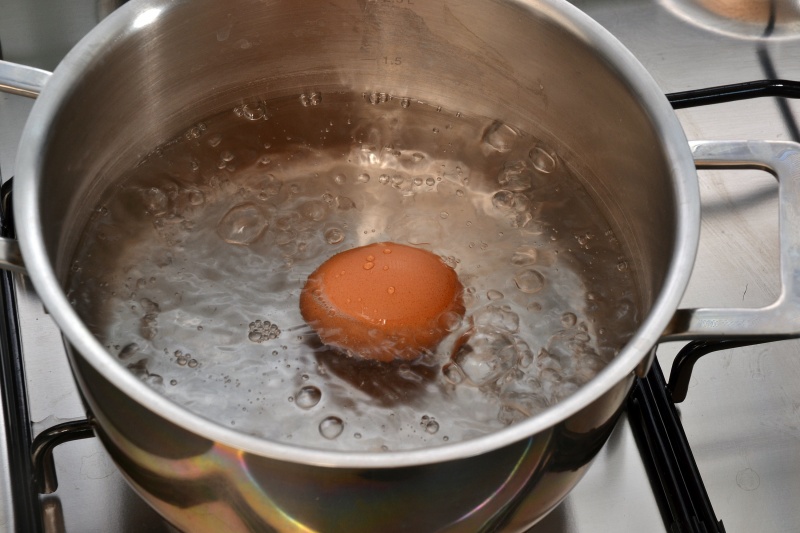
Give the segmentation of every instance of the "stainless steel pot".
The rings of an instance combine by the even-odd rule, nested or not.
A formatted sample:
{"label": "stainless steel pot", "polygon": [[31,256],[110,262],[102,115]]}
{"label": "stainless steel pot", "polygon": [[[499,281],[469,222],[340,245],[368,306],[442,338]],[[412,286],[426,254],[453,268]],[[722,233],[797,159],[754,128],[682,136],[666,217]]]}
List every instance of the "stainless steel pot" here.
{"label": "stainless steel pot", "polygon": [[[25,128],[16,165],[15,220],[25,264],[39,294],[66,337],[74,373],[95,420],[98,434],[135,490],[174,525],[184,531],[523,531],[545,515],[577,483],[612,429],[635,375],[646,371],[659,340],[764,335],[780,338],[798,335],[798,273],[800,209],[800,147],[790,143],[688,143],[670,106],[647,72],[619,42],[583,14],[562,0],[376,0],[292,1],[134,0],[107,18],[71,51],[52,76],[4,63],[0,70],[0,86],[33,96],[44,85]],[[637,333],[605,370],[571,397],[535,417],[488,436],[428,449],[382,453],[343,453],[268,442],[217,425],[164,399],[127,371],[95,339],[66,300],[62,287],[74,248],[96,198],[125,169],[192,122],[255,97],[343,90],[408,95],[467,113],[494,118],[526,130],[542,132],[579,157],[596,200],[602,204],[633,258],[645,316]],[[676,310],[693,266],[699,231],[699,197],[694,159],[703,165],[760,167],[780,174],[783,293],[776,304],[761,310]],[[5,242],[6,260],[14,264],[13,243]]]}

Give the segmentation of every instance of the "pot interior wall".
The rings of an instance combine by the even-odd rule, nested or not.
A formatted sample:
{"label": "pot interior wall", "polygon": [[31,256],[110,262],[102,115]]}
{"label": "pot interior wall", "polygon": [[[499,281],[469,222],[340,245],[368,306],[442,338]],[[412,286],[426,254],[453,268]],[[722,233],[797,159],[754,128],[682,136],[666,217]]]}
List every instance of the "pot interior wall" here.
{"label": "pot interior wall", "polygon": [[235,1],[195,0],[133,3],[109,18],[106,29],[116,34],[102,46],[93,46],[91,54],[70,55],[56,73],[80,70],[48,133],[40,209],[47,247],[63,280],[71,253],[99,195],[155,147],[171,139],[202,118],[243,103],[309,92],[352,91],[358,94],[380,92],[441,105],[446,112],[494,118],[548,141],[584,179],[631,255],[645,309],[652,304],[662,284],[674,245],[676,221],[676,196],[664,145],[638,97],[606,58],[548,3],[474,0],[451,1],[433,0]]}

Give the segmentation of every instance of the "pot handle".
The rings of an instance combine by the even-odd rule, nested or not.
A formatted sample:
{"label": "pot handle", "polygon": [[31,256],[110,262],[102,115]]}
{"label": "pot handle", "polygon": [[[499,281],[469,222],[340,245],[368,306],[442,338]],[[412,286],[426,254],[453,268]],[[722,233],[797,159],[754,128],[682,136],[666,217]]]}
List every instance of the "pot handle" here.
{"label": "pot handle", "polygon": [[[17,64],[6,61],[0,59],[0,92],[4,92],[31,98],[36,98],[51,75],[50,72],[36,68]],[[24,273],[26,272],[17,240],[6,238],[0,238],[0,269]]]}
{"label": "pot handle", "polygon": [[36,98],[51,75],[50,72],[36,68],[0,60],[0,92],[4,92],[32,98]]}
{"label": "pot handle", "polygon": [[27,273],[21,253],[19,245],[16,240],[7,238],[0,238],[0,269],[26,274]]}
{"label": "pot handle", "polygon": [[753,168],[770,172],[779,179],[779,225],[781,294],[773,304],[759,309],[740,308],[718,309],[710,308],[678,309],[659,341],[700,340],[704,339],[777,340],[800,337],[800,229],[800,144],[780,141],[697,141],[690,144],[697,168]]}

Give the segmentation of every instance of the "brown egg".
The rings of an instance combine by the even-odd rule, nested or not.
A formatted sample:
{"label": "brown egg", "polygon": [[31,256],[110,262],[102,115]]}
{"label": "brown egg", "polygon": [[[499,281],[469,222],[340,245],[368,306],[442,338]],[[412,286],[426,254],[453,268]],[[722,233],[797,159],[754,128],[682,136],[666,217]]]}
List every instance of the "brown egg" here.
{"label": "brown egg", "polygon": [[448,332],[448,326],[462,317],[465,311],[462,298],[462,287],[454,270],[444,263],[439,256],[418,248],[388,242],[368,245],[339,253],[326,261],[309,276],[300,296],[300,308],[302,316],[316,331],[324,343],[366,358],[382,361],[398,359],[410,360],[419,356],[426,350],[433,350]]}

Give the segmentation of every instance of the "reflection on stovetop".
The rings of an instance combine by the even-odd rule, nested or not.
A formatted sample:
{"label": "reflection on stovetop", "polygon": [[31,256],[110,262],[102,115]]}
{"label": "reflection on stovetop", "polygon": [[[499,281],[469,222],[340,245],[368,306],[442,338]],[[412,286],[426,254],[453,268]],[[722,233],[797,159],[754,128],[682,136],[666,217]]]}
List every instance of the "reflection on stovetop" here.
{"label": "reflection on stovetop", "polygon": [[[728,531],[796,531],[800,512],[795,500],[800,491],[800,341],[784,341],[711,354],[698,363],[685,402],[680,405],[682,420],[717,516],[723,520]],[[793,1],[749,2],[774,6],[772,30],[761,12],[741,10],[742,0],[577,0],[573,2],[622,41],[653,75],[665,93],[774,77],[800,80],[800,33]],[[702,171],[699,178],[704,211],[698,260],[682,306],[760,306],[772,302],[779,293],[777,233],[776,185],[773,177],[759,171]],[[531,530],[536,533],[562,533],[596,531],[663,531],[665,527],[625,416],[589,472],[563,504]],[[47,531],[83,532],[88,531],[170,531],[169,527],[132,492],[96,438],[64,444],[54,452],[60,486],[54,494],[42,497]],[[16,285],[33,434],[62,421],[85,415],[64,355],[61,338],[26,279],[17,276]],[[5,58],[51,70],[65,53],[114,3],[92,0],[0,0],[0,40]],[[790,139],[798,134],[791,124],[800,116],[798,103],[765,99],[677,111],[689,139]],[[6,178],[13,175],[14,151],[31,103],[23,98],[0,94],[0,173]],[[680,344],[661,345],[658,359],[668,369]],[[6,495],[0,498],[0,529],[10,528],[11,517],[1,509]]]}

